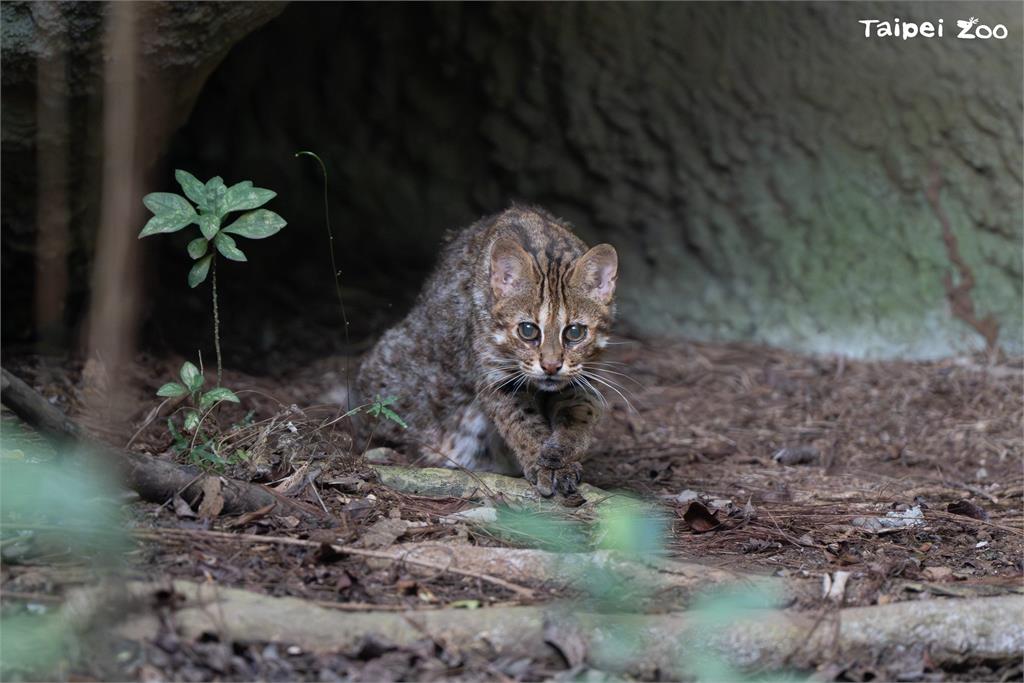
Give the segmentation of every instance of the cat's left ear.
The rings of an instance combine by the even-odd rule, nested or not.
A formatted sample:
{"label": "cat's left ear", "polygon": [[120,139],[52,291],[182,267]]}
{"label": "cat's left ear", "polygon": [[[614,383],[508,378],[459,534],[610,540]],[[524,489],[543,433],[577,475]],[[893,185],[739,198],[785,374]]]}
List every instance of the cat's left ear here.
{"label": "cat's left ear", "polygon": [[519,244],[508,238],[503,237],[496,240],[491,249],[491,271],[490,276],[492,291],[497,299],[501,299],[523,291],[526,286],[531,273],[529,256]]}
{"label": "cat's left ear", "polygon": [[572,286],[583,288],[587,295],[600,303],[607,304],[611,302],[616,285],[618,260],[616,250],[609,244],[601,244],[594,247],[578,258],[573,268],[571,279]]}

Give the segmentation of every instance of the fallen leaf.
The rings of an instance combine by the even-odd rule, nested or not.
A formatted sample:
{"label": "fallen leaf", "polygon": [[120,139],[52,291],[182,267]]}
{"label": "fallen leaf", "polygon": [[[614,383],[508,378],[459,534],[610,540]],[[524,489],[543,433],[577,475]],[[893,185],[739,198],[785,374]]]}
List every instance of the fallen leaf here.
{"label": "fallen leaf", "polygon": [[821,458],[819,450],[812,446],[800,446],[792,448],[786,447],[776,452],[772,457],[773,460],[783,465],[817,464]]}
{"label": "fallen leaf", "polygon": [[809,547],[813,547],[817,545],[813,538],[807,533],[803,534],[803,535],[796,539],[796,543],[800,545]]}
{"label": "fallen leaf", "polygon": [[409,525],[407,521],[399,519],[382,518],[366,529],[359,541],[360,545],[369,548],[384,548],[390,546],[401,536],[405,533]]}
{"label": "fallen leaf", "polygon": [[230,521],[224,526],[229,529],[247,526],[252,523],[267,516],[275,507],[277,503],[271,503],[256,510],[245,513]]}
{"label": "fallen leaf", "polygon": [[745,541],[741,546],[741,551],[745,553],[751,553],[760,552],[781,547],[779,544],[765,539],[756,538]]}
{"label": "fallen leaf", "polygon": [[695,501],[690,503],[686,511],[683,515],[683,518],[694,532],[701,533],[712,530],[720,526],[721,522],[702,503]]}
{"label": "fallen leaf", "polygon": [[209,476],[203,480],[202,485],[203,497],[198,509],[198,516],[203,519],[212,518],[219,516],[224,507],[225,502],[222,492],[222,484],[220,478],[215,476]]}
{"label": "fallen leaf", "polygon": [[844,571],[836,571],[833,575],[823,574],[823,597],[837,603],[842,603],[844,596],[847,582],[850,577],[850,572]]}
{"label": "fallen leaf", "polygon": [[941,566],[932,566],[924,569],[922,575],[926,580],[935,581],[940,581],[951,578],[953,574],[952,568]]}
{"label": "fallen leaf", "polygon": [[291,495],[297,493],[299,488],[305,483],[306,475],[309,468],[308,463],[303,465],[292,474],[273,487],[274,491],[283,495]]}
{"label": "fallen leaf", "polygon": [[893,532],[905,528],[925,525],[923,514],[920,506],[915,506],[906,510],[894,510],[887,513],[885,517],[857,517],[851,520],[852,526],[878,534]]}
{"label": "fallen leaf", "polygon": [[341,491],[348,493],[355,493],[365,486],[366,482],[363,478],[356,476],[345,476],[332,479],[323,483],[323,485],[335,487]]}
{"label": "fallen leaf", "polygon": [[294,516],[291,515],[287,516],[282,516],[277,518],[281,525],[286,528],[293,529],[297,527],[301,523],[299,519]]}
{"label": "fallen leaf", "polygon": [[367,462],[378,464],[388,464],[399,461],[401,456],[393,449],[385,447],[377,447],[367,451],[362,455]]}
{"label": "fallen leaf", "polygon": [[460,600],[457,600],[447,604],[448,609],[449,608],[478,609],[481,605],[481,601],[476,599],[464,599]]}
{"label": "fallen leaf", "polygon": [[674,499],[681,504],[689,503],[698,499],[699,497],[699,493],[695,491],[687,489],[679,493]]}
{"label": "fallen leaf", "polygon": [[180,518],[195,518],[196,515],[187,502],[179,495],[175,495],[173,499],[173,503],[175,514]]}
{"label": "fallen leaf", "polygon": [[947,506],[947,512],[984,521],[988,521],[989,517],[988,513],[982,508],[974,503],[965,499],[961,499]]}

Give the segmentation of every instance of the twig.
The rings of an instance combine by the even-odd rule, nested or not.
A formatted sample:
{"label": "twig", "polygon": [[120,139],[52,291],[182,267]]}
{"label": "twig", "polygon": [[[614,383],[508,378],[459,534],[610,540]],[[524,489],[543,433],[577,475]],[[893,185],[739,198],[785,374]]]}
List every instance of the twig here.
{"label": "twig", "polygon": [[341,603],[328,601],[313,601],[317,606],[329,609],[358,612],[369,611],[408,611],[412,608],[402,605],[377,604],[360,602]]}
{"label": "twig", "polygon": [[320,166],[322,172],[324,193],[324,208],[325,222],[329,240],[329,250],[333,279],[343,325],[343,330],[346,344],[345,355],[346,401],[346,410],[351,412],[351,387],[349,363],[349,355],[351,348],[349,333],[349,325],[340,286],[340,277],[341,273],[337,265],[334,244],[335,239],[331,228],[329,216],[328,186],[327,171],[324,162],[316,153],[309,151],[300,151],[294,156],[298,157],[305,155],[314,158]]}

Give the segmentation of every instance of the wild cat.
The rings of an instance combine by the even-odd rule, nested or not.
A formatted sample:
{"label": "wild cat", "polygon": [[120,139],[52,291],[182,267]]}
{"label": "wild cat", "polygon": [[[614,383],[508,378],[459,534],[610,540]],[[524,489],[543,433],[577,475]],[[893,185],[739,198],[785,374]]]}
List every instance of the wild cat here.
{"label": "wild cat", "polygon": [[391,396],[398,397],[394,407],[409,425],[407,430],[386,419],[375,424],[376,436],[433,464],[524,474],[542,495],[575,493],[603,399],[594,384],[602,382],[592,366],[606,346],[615,311],[614,301],[618,264],[617,253],[610,244],[589,248],[562,222],[540,208],[515,207],[480,220],[453,237],[444,248],[438,265],[406,318],[386,332],[362,363],[355,387],[362,401]]}

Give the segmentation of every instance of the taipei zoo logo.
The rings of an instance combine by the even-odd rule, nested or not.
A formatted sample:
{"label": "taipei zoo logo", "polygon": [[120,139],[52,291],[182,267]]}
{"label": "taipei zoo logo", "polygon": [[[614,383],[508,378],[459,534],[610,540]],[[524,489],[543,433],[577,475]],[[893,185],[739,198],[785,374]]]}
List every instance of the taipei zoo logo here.
{"label": "taipei zoo logo", "polygon": [[[897,17],[891,21],[872,19],[858,21],[864,26],[864,38],[895,38],[905,40],[916,38],[944,38],[944,20],[940,19],[935,23],[929,21],[918,23],[903,21]],[[1007,27],[1002,24],[991,26],[981,23],[975,16],[968,19],[961,19],[956,21],[957,32],[954,37],[964,40],[987,39],[1005,40],[1008,35]]]}

